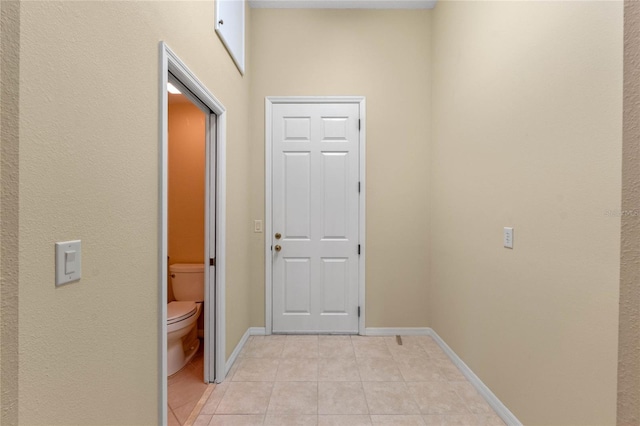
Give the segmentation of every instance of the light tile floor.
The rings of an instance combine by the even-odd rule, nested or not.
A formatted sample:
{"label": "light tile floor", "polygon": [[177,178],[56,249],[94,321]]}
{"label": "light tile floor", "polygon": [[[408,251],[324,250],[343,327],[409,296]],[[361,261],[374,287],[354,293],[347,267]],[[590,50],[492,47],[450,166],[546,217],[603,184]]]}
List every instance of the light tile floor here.
{"label": "light tile floor", "polygon": [[251,336],[225,381],[216,386],[196,420],[196,426],[275,425],[357,426],[362,425],[505,425],[502,421],[432,339],[427,336],[402,336],[403,345],[398,345],[395,337],[332,336]]}
{"label": "light tile floor", "polygon": [[167,412],[168,426],[179,426],[184,425],[189,416],[206,389],[208,385],[204,383],[203,377],[203,346],[201,343],[199,351],[190,362],[181,370],[167,379],[167,389],[168,405]]}

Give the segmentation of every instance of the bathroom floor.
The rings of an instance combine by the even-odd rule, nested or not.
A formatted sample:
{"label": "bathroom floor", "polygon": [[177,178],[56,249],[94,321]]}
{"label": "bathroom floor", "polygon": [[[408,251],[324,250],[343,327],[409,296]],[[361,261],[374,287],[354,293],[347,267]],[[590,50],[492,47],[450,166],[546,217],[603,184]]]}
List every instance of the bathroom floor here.
{"label": "bathroom floor", "polygon": [[502,421],[454,365],[433,339],[427,336],[403,336],[401,346],[395,337],[333,336],[275,336],[252,336],[245,346],[225,381],[215,387],[193,424],[198,426],[245,425],[344,425],[348,426],[371,425],[505,425]]}
{"label": "bathroom floor", "polygon": [[180,371],[168,378],[168,426],[183,426],[208,386],[203,381],[203,345],[201,341],[200,347],[192,360]]}

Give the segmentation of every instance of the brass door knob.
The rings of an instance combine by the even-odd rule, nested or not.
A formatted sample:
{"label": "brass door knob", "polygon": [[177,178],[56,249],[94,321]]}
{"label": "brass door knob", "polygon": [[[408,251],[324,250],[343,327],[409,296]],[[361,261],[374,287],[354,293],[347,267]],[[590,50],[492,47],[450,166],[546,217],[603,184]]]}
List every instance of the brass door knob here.
{"label": "brass door knob", "polygon": [[276,239],[280,239],[281,238],[281,234],[280,233],[276,233],[275,236]]}
{"label": "brass door knob", "polygon": [[275,248],[276,251],[279,252],[281,251],[282,247],[280,245],[276,245]]}

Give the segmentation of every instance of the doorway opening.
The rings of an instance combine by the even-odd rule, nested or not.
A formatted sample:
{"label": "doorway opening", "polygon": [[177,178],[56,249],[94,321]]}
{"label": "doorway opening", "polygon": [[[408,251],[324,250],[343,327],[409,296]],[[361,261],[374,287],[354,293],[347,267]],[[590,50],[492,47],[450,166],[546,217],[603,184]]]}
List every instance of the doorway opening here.
{"label": "doorway opening", "polygon": [[[159,373],[160,393],[159,416],[162,424],[166,424],[171,410],[168,403],[168,376],[173,373],[181,374],[180,369],[189,368],[189,361],[201,354],[201,371],[194,372],[201,385],[222,381],[225,373],[225,340],[224,303],[225,284],[226,134],[226,112],[224,107],[163,41],[160,45],[160,149],[159,168],[160,180],[159,281],[160,295],[159,306],[160,318]],[[170,124],[176,130],[176,122],[171,123],[177,111],[190,122],[183,127],[183,134],[170,144],[169,137]],[[177,332],[183,325],[186,332],[176,340]],[[186,283],[174,283],[172,288],[169,283],[186,277]],[[202,286],[189,284],[195,278]],[[169,302],[177,299],[180,303],[170,306]],[[197,140],[185,141],[198,133]],[[188,203],[182,209],[177,203]],[[194,289],[199,289],[199,294],[190,293]],[[169,87],[177,94],[169,94]],[[199,327],[197,317],[202,317]],[[189,171],[189,161],[193,163]],[[176,313],[176,309],[186,311]]]}
{"label": "doorway opening", "polygon": [[168,424],[185,424],[191,412],[208,386],[208,379],[204,374],[204,363],[205,331],[210,325],[204,322],[204,314],[210,301],[205,301],[204,293],[206,208],[207,192],[214,199],[214,191],[207,191],[206,154],[208,128],[207,119],[214,125],[215,114],[192,97],[186,88],[170,74],[168,88],[168,255],[169,270],[167,310],[168,332],[167,343],[168,395]]}

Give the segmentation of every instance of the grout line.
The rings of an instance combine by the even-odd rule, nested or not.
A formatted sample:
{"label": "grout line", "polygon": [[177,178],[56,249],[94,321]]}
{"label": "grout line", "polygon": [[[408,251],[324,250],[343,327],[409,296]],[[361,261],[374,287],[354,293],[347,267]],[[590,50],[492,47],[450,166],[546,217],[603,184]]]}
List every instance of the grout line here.
{"label": "grout line", "polygon": [[214,389],[215,389],[216,385],[210,382],[188,417],[183,426],[192,426],[195,422],[201,411]]}
{"label": "grout line", "polygon": [[[316,382],[316,416],[318,416],[320,415],[319,408],[320,388],[319,390],[320,381],[318,379]],[[319,417],[317,417],[317,422],[319,422]]]}
{"label": "grout line", "polygon": [[273,377],[273,384],[275,384],[278,380],[277,381],[278,373],[279,372],[282,362],[282,357],[278,357],[277,360],[278,364],[277,364],[275,373]]}
{"label": "grout line", "polygon": [[273,394],[276,382],[274,378],[274,381],[271,382],[271,391],[269,395],[269,400],[266,407],[263,419],[263,423],[264,422],[266,421],[266,417],[269,413],[269,408],[271,405],[271,401]]}
{"label": "grout line", "polygon": [[[364,384],[362,380],[362,378],[359,383],[362,390],[365,401],[365,403],[367,407],[367,413],[370,417],[371,415],[371,411],[369,403],[367,396],[367,394],[364,388]],[[370,420],[372,420],[371,417]]]}

